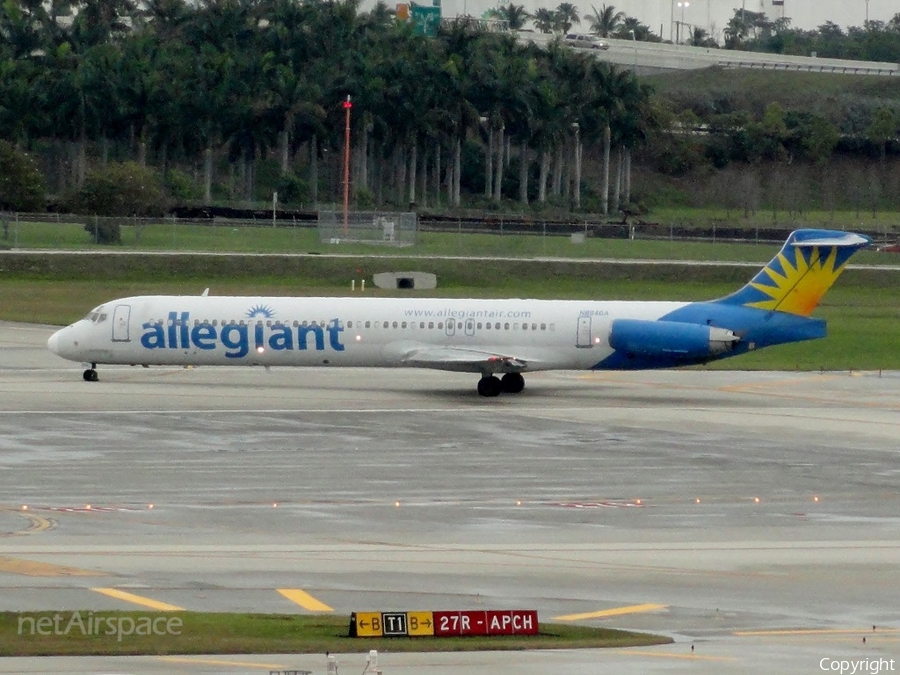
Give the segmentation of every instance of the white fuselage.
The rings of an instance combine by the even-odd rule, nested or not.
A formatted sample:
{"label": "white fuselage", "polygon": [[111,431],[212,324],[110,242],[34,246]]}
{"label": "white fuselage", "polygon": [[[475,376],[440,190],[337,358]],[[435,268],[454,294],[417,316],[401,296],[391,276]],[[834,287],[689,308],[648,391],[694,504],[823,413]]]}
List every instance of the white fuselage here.
{"label": "white fuselage", "polygon": [[[513,357],[526,364],[521,370],[590,369],[612,353],[608,338],[612,320],[622,318],[654,320],[686,304],[671,302],[613,302],[579,301],[373,298],[357,297],[264,297],[140,296],[108,302],[83,319],[56,333],[49,342],[50,349],[66,359],[88,363],[153,365],[367,366],[372,367],[397,367],[423,365],[405,358],[412,351],[434,349],[480,352]],[[486,368],[431,361],[423,367],[478,371]]]}

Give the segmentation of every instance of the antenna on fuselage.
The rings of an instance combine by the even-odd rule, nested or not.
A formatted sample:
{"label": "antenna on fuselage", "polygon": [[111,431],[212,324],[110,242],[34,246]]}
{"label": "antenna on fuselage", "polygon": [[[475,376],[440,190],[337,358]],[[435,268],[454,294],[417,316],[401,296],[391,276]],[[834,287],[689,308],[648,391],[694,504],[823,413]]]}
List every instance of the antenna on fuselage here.
{"label": "antenna on fuselage", "polygon": [[203,292],[201,295],[201,297],[205,297],[209,295],[208,294],[210,289],[208,286]]}

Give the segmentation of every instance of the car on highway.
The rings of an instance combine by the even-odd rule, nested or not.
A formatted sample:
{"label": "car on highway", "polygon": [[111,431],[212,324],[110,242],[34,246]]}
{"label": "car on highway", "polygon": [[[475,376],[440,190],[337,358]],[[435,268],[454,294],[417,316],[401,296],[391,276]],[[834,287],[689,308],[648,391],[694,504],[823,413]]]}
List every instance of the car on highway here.
{"label": "car on highway", "polygon": [[609,43],[596,36],[570,33],[565,36],[567,43],[574,47],[581,48],[604,50],[609,49]]}

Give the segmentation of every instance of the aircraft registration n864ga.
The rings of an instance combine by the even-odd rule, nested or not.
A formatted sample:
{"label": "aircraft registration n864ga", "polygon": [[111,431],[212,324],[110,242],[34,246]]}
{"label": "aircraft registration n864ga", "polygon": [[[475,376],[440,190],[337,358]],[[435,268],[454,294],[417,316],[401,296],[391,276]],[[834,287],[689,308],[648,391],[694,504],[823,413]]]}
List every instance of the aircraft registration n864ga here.
{"label": "aircraft registration n864ga", "polygon": [[854,252],[872,243],[868,237],[846,232],[807,229],[793,232],[777,255],[747,285],[727,297],[707,302],[666,302],[445,299],[192,296],[141,296],[113,300],[91,311],[85,318],[55,333],[48,341],[49,350],[64,358],[89,364],[83,379],[96,382],[98,364],[164,365],[354,367],[418,367],[480,374],[477,390],[484,397],[523,390],[525,372],[562,369],[648,369],[700,364],[772,345],[825,337],[825,321],[809,317]]}

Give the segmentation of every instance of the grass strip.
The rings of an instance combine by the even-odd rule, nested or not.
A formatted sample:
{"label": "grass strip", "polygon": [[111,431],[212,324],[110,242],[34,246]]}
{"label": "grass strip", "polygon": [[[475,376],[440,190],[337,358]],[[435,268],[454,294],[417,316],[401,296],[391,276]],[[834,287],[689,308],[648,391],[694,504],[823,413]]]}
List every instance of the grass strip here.
{"label": "grass strip", "polygon": [[[764,229],[743,222],[736,227],[745,227],[746,242],[720,241],[682,241],[675,239],[612,239],[589,237],[582,243],[573,245],[569,236],[545,235],[540,224],[535,224],[533,234],[501,234],[471,233],[461,229],[457,232],[419,232],[415,245],[398,248],[381,244],[347,243],[333,244],[320,242],[317,230],[309,227],[225,226],[161,223],[138,227],[122,226],[122,245],[97,245],[77,223],[37,223],[21,222],[11,225],[15,230],[4,240],[0,239],[0,248],[111,252],[120,251],[154,251],[232,253],[302,253],[368,255],[437,256],[496,256],[520,258],[549,257],[741,261],[764,263],[771,259],[780,244],[764,241],[775,238]],[[900,256],[864,250],[855,257],[854,262],[869,264],[899,264]],[[715,212],[697,211],[683,214],[677,220],[699,218],[698,227],[706,225],[705,217],[715,219]],[[798,227],[822,227],[817,223],[799,223]],[[834,229],[853,229],[852,225],[843,225]]]}
{"label": "grass strip", "polygon": [[[669,637],[603,628],[545,623],[539,625],[540,635],[528,636],[442,638],[349,638],[349,617],[328,615],[292,615],[239,613],[42,611],[22,613],[0,612],[0,656],[63,656],[298,653],[336,653],[363,652],[373,649],[386,652],[426,652],[633,647],[671,643]],[[135,634],[138,625],[144,625],[146,634]]]}

